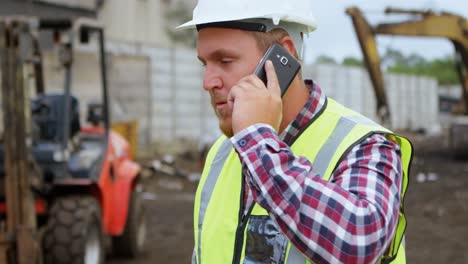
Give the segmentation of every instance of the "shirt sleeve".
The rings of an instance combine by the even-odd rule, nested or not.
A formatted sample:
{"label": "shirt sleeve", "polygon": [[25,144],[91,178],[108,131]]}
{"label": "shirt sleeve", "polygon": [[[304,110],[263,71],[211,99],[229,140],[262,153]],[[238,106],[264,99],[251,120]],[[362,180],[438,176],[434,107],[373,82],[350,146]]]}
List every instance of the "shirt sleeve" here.
{"label": "shirt sleeve", "polygon": [[256,202],[266,209],[282,231],[295,246],[315,263],[375,263],[390,243],[397,223],[400,203],[400,190],[402,170],[400,149],[398,145],[379,134],[372,135],[356,146],[342,159],[333,173],[330,181],[321,180],[321,175],[314,175],[312,171],[313,165],[304,157],[294,155],[288,145],[281,141],[272,127],[264,124],[256,124],[245,129],[234,136],[231,140],[241,160],[243,171],[252,195]]}

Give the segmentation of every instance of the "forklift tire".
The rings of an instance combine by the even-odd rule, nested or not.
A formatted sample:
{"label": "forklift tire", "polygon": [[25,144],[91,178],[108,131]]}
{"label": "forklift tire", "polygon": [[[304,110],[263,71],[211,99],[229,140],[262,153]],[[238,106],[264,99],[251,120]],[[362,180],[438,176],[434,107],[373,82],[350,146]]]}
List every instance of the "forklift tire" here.
{"label": "forklift tire", "polygon": [[136,258],[142,251],[143,253],[146,237],[147,228],[146,225],[146,211],[142,200],[141,193],[136,187],[133,191],[131,195],[127,221],[123,233],[119,236],[115,236],[112,241],[113,247],[113,251],[117,256],[127,258]]}
{"label": "forklift tire", "polygon": [[57,198],[54,203],[49,213],[49,218],[45,229],[43,247],[44,263],[51,264],[103,264],[105,255],[104,242],[104,238],[102,229],[100,208],[96,200],[92,196],[72,195]]}

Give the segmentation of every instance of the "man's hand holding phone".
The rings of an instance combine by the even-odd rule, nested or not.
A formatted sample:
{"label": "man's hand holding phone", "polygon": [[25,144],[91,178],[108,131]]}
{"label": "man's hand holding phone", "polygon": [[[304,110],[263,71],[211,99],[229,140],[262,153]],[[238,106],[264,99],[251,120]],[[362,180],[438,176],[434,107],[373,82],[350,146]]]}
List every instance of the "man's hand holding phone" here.
{"label": "man's hand holding phone", "polygon": [[263,123],[271,125],[278,132],[282,117],[282,97],[287,91],[291,83],[295,78],[301,67],[301,63],[278,43],[273,43],[263,56],[253,74],[243,78],[235,85],[232,88],[228,97],[228,102],[229,106],[232,110],[232,128],[234,134],[251,125],[258,123]]}
{"label": "man's hand holding phone", "polygon": [[261,123],[270,125],[278,132],[282,117],[282,108],[281,91],[276,73],[272,62],[268,60],[265,64],[265,70],[268,81],[266,87],[262,80],[254,74],[242,78],[237,84],[232,87],[228,96],[228,104],[232,111],[232,128],[234,134],[254,124]]}

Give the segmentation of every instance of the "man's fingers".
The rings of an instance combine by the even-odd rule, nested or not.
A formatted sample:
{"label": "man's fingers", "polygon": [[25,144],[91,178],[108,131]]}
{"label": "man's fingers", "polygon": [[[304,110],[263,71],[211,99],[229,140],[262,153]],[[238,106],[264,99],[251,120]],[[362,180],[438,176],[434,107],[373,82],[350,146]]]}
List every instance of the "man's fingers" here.
{"label": "man's fingers", "polygon": [[277,75],[272,62],[269,60],[267,60],[265,64],[265,70],[267,77],[267,88],[273,93],[279,96],[281,96],[281,89],[280,89],[278,80]]}
{"label": "man's fingers", "polygon": [[242,83],[238,83],[232,87],[228,94],[227,101],[230,102],[228,101],[234,102],[237,97],[241,96],[245,93],[250,89],[252,88],[248,87],[245,83],[240,82]]}
{"label": "man's fingers", "polygon": [[252,74],[247,76],[246,76],[240,80],[237,84],[238,85],[242,84],[245,86],[252,86],[249,88],[253,89],[257,88],[258,89],[265,89],[265,85],[256,75]]}
{"label": "man's fingers", "polygon": [[237,95],[239,91],[238,91],[240,88],[236,86],[233,86],[229,92],[228,94],[227,101],[230,102],[234,102]]}

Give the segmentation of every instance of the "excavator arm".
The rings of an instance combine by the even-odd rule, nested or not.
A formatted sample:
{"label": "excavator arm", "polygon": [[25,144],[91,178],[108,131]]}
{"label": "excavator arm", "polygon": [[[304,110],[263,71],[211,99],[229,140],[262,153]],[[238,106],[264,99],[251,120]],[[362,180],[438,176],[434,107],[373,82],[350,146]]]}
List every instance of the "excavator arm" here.
{"label": "excavator arm", "polygon": [[385,86],[382,73],[380,66],[380,59],[375,38],[376,35],[390,35],[432,37],[446,38],[451,41],[454,46],[456,54],[456,68],[463,91],[462,90],[463,99],[460,105],[455,109],[454,114],[464,114],[453,118],[451,121],[449,132],[449,146],[455,158],[462,159],[468,158],[468,114],[468,22],[464,17],[444,12],[437,14],[431,11],[406,10],[390,8],[385,9],[385,13],[390,14],[405,14],[414,15],[416,18],[412,20],[396,23],[385,23],[372,26],[369,24],[359,9],[355,7],[346,9],[346,13],[351,16],[373,87],[377,101],[377,113],[382,123],[386,125],[390,119],[390,112],[385,91]]}
{"label": "excavator arm", "polygon": [[364,58],[374,90],[376,98],[377,114],[383,124],[389,121],[390,114],[388,106],[388,103],[385,91],[383,77],[380,66],[381,64],[380,57],[378,53],[377,46],[373,29],[357,7],[353,7],[346,10],[347,14],[351,16]]}
{"label": "excavator arm", "polygon": [[346,9],[346,13],[351,16],[364,58],[374,89],[377,100],[377,113],[382,122],[387,122],[390,116],[380,64],[380,59],[375,38],[376,35],[395,35],[408,36],[437,37],[449,39],[453,43],[457,56],[457,70],[463,90],[463,100],[464,108],[463,113],[468,115],[468,21],[463,17],[448,13],[443,13],[437,14],[431,11],[406,10],[390,8],[385,9],[385,14],[410,14],[419,17],[413,20],[395,23],[385,23],[371,26],[361,12],[356,6]]}

